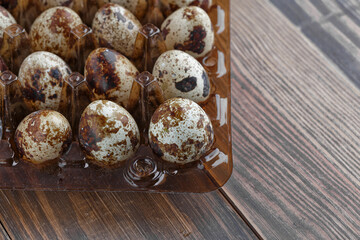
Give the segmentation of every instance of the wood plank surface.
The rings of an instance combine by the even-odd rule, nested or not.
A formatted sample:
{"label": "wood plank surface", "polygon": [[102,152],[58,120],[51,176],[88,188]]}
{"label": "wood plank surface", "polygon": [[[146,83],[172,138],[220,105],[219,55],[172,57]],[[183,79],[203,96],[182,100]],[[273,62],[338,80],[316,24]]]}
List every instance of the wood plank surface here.
{"label": "wood plank surface", "polygon": [[7,233],[3,226],[1,224],[0,229],[0,239],[2,239],[6,240],[10,239],[10,237]]}
{"label": "wood plank surface", "polygon": [[[233,204],[255,230],[265,239],[358,239],[360,232],[360,91],[357,87],[360,69],[355,60],[345,59],[344,53],[338,56],[339,60],[349,61],[353,64],[351,68],[345,69],[333,61],[326,49],[318,46],[328,41],[327,34],[316,44],[290,19],[276,8],[281,5],[261,0],[233,0],[232,5],[232,68],[233,72],[232,101],[234,171],[233,176],[223,190]],[[289,4],[283,7],[282,12],[291,11],[289,2],[308,5],[310,1],[280,1]],[[348,47],[345,42],[341,42],[344,48]]]}
{"label": "wood plank surface", "polygon": [[138,193],[110,193],[100,192],[96,193],[80,192],[37,192],[15,191],[0,191],[0,218],[12,239],[256,239],[256,237],[244,222],[218,191],[206,194],[160,194]]}
{"label": "wood plank surface", "polygon": [[307,37],[333,62],[341,69],[346,76],[350,79],[360,88],[360,2],[357,0],[306,0],[302,1],[282,0],[270,0],[292,23],[300,28],[302,33]]}

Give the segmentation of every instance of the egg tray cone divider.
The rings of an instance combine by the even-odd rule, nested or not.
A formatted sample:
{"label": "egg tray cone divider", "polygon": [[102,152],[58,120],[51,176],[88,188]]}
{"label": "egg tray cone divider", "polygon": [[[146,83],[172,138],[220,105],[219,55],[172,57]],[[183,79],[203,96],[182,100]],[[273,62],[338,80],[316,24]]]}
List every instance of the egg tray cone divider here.
{"label": "egg tray cone divider", "polygon": [[140,30],[137,36],[135,43],[135,48],[134,55],[138,55],[138,52],[140,52],[144,55],[140,58],[135,60],[135,63],[139,71],[147,71],[151,72],[156,61],[159,56],[163,53],[167,51],[160,29],[151,23],[146,23]]}
{"label": "egg tray cone divider", "polygon": [[59,111],[68,119],[72,129],[73,135],[73,141],[68,150],[60,159],[59,164],[60,168],[78,167],[82,168],[86,168],[86,158],[80,148],[77,135],[78,131],[79,121],[82,113],[88,104],[90,104],[94,97],[91,92],[84,77],[79,72],[74,72],[66,79],[64,85],[62,95],[62,100]]}
{"label": "egg tray cone divider", "polygon": [[1,100],[0,111],[1,116],[0,123],[0,138],[1,136],[0,145],[0,166],[12,166],[14,159],[15,155],[13,138],[15,126],[14,125],[14,121],[11,115],[10,91],[13,86],[17,83],[17,77],[10,71],[6,70],[0,74],[0,102]]}
{"label": "egg tray cone divider", "polygon": [[171,14],[171,10],[167,0],[149,0],[148,3],[148,10],[143,20],[142,19],[142,24],[151,23],[160,28],[162,23],[165,19],[165,18]]}
{"label": "egg tray cone divider", "polygon": [[29,36],[23,27],[17,24],[13,24],[6,28],[3,35],[3,40],[1,44],[0,51],[0,55],[3,59],[7,66],[13,73],[17,74],[22,63],[25,58],[31,53],[30,42]]}
{"label": "egg tray cone divider", "polygon": [[[212,149],[199,160],[189,165],[183,166],[167,163],[157,156],[150,147],[147,139],[149,123],[155,110],[164,100],[157,80],[150,74],[158,57],[166,50],[161,31],[153,25],[145,24],[138,35],[138,45],[139,51],[143,51],[143,57],[132,60],[141,72],[143,71],[134,82],[132,91],[127,108],[137,121],[141,132],[141,144],[136,154],[129,158],[123,165],[113,169],[107,169],[94,166],[88,163],[78,143],[77,135],[79,118],[83,110],[94,98],[82,74],[85,60],[90,51],[94,49],[94,40],[91,29],[84,24],[70,30],[75,42],[70,55],[74,59],[72,69],[80,73],[73,73],[69,78],[65,80],[62,95],[62,103],[59,110],[69,121],[73,130],[73,142],[67,152],[63,154],[57,162],[50,166],[42,168],[33,167],[18,159],[17,150],[14,145],[13,133],[20,121],[27,113],[19,96],[19,84],[16,76],[2,67],[2,79],[8,79],[0,83],[2,97],[1,112],[1,131],[2,139],[0,145],[0,189],[52,190],[121,191],[180,192],[207,192],[217,189],[226,183],[232,172],[230,102],[230,57],[229,0],[222,1],[216,0],[208,12],[214,27],[215,35],[215,45],[212,52],[199,60],[205,68],[212,83],[211,97],[205,102],[200,104],[208,115],[214,128],[215,141]],[[11,59],[21,58],[22,49],[26,50],[18,39],[28,39],[26,32],[16,30],[17,34],[8,34],[13,41],[5,48],[18,50],[12,52]],[[165,18],[171,13],[165,0],[149,1],[156,8],[161,10]],[[16,62],[5,62],[16,74]],[[147,18],[149,22],[157,24],[155,19]],[[25,51],[23,57],[29,53]]]}
{"label": "egg tray cone divider", "polygon": [[95,49],[95,41],[93,33],[91,28],[84,24],[81,24],[70,30],[70,34],[74,40],[74,44],[69,54],[67,61],[72,70],[81,73],[83,73],[86,60],[91,51]]}
{"label": "egg tray cone divider", "polygon": [[[162,91],[156,79],[149,72],[145,71],[137,76],[133,84],[129,102],[127,109],[130,111],[137,121],[139,128],[141,137],[140,142],[141,144],[136,156],[127,161],[126,169],[124,173],[125,179],[134,187],[146,189],[146,187],[156,186],[158,184],[162,184],[164,177],[164,173],[157,162],[159,160],[153,152],[149,145],[148,132],[150,119],[153,113],[160,104],[164,102]],[[137,98],[132,98],[132,96],[140,96]]]}

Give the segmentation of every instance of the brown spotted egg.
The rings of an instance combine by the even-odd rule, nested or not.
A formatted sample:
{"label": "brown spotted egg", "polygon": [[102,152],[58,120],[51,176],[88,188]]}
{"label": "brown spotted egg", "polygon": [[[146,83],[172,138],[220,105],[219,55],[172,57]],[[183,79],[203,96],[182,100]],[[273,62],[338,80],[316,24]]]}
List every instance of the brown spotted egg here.
{"label": "brown spotted egg", "polygon": [[61,99],[61,93],[64,79],[68,77],[71,73],[71,71],[67,64],[58,56],[49,52],[41,51],[30,54],[25,60],[24,60],[20,68],[18,76],[22,93],[26,104],[30,110],[34,111],[42,109],[47,109],[58,110]]}
{"label": "brown spotted egg", "polygon": [[182,7],[188,6],[192,4],[197,5],[195,6],[200,6],[202,8],[206,8],[212,5],[212,0],[168,0],[168,2],[172,9]]}
{"label": "brown spotted egg", "polygon": [[153,74],[158,80],[163,92],[165,99],[180,97],[189,99],[198,103],[206,100],[210,94],[210,82],[207,73],[201,64],[192,56],[184,52],[177,50],[171,50],[162,54],[157,60],[153,69]]}
{"label": "brown spotted egg", "polygon": [[154,152],[164,160],[170,162],[182,165],[199,160],[206,152],[210,150],[214,140],[213,128],[210,120],[204,110],[197,104],[191,100],[180,98],[174,98],[166,101],[155,111],[152,117],[149,129],[149,137],[150,145]]}
{"label": "brown spotted egg", "polygon": [[147,0],[99,0],[100,2],[101,7],[103,5],[101,4],[112,3],[117,4],[127,9],[131,12],[139,19],[140,19],[145,15],[147,8],[147,4],[148,6]]}
{"label": "brown spotted egg", "polygon": [[112,48],[128,57],[133,57],[135,58],[140,56],[134,56],[135,48],[135,43],[139,29],[141,28],[141,24],[135,16],[131,12],[124,8],[119,5],[115,4],[109,3],[100,8],[96,14],[92,24],[93,31],[96,39],[99,46],[104,47]]}
{"label": "brown spotted egg", "polygon": [[15,133],[15,142],[22,159],[36,164],[40,164],[52,160],[59,158],[62,154],[66,152],[72,140],[72,133],[70,125],[66,118],[58,112],[50,110],[40,110],[32,113],[23,119],[19,125]]}
{"label": "brown spotted egg", "polygon": [[167,49],[170,50],[175,49],[184,51],[196,58],[202,57],[211,51],[214,43],[214,34],[211,21],[209,17],[205,11],[198,7],[192,6],[190,7],[186,7],[179,9],[170,15],[162,24],[161,28]]}
{"label": "brown spotted egg", "polygon": [[6,9],[1,6],[0,7],[0,46],[3,40],[3,36],[5,29],[13,24],[16,24],[16,20],[14,18]]}
{"label": "brown spotted egg", "polygon": [[56,7],[48,9],[38,16],[31,27],[30,35],[33,51],[48,51],[58,55],[64,59],[68,59],[73,54],[71,50],[74,45],[76,40],[71,33],[71,29],[74,28],[80,24],[82,24],[81,18],[72,9],[65,7]]}
{"label": "brown spotted egg", "polygon": [[85,64],[85,77],[92,91],[97,99],[110,100],[115,102],[122,106],[126,107],[129,99],[132,86],[134,79],[139,73],[135,66],[124,56],[114,50],[105,48],[98,48],[90,53]]}
{"label": "brown spotted egg", "polygon": [[140,139],[140,135],[138,127],[133,117],[122,107],[113,102],[105,100],[98,100],[91,103],[84,111],[81,117],[79,127],[79,142],[87,157],[94,164],[105,167],[111,167],[116,166],[124,161],[133,155],[139,147]]}

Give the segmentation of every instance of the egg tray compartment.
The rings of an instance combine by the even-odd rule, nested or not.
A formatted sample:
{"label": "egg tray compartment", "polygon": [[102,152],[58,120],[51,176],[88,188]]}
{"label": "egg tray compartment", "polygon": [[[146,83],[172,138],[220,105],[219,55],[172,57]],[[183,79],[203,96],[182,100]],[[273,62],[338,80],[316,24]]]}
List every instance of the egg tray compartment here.
{"label": "egg tray compartment", "polygon": [[[130,96],[129,107],[139,126],[141,133],[141,145],[135,155],[116,168],[101,168],[90,163],[85,159],[77,141],[76,136],[80,114],[92,97],[88,95],[87,84],[84,78],[80,73],[74,72],[65,82],[67,105],[59,111],[67,117],[73,129],[74,140],[69,150],[61,158],[47,164],[37,166],[20,160],[14,142],[13,135],[17,125],[27,112],[19,96],[16,75],[6,69],[6,65],[0,60],[0,78],[1,112],[0,135],[2,139],[0,143],[0,189],[50,190],[123,191],[187,192],[207,192],[215,190],[224,185],[232,174],[231,113],[230,47],[229,10],[229,1],[223,1],[217,0],[208,12],[214,26],[215,34],[215,47],[207,56],[199,60],[207,71],[212,84],[212,93],[209,99],[201,105],[211,120],[214,128],[215,141],[211,151],[206,154],[198,161],[182,166],[165,162],[155,155],[148,144],[147,133],[148,125],[152,114],[157,106],[163,101],[158,91],[158,84],[151,74],[145,71],[139,75],[134,83],[132,91],[137,93]],[[13,72],[17,72],[22,61],[30,52],[24,43],[29,43],[26,32],[20,25],[11,25],[5,32],[2,46],[10,56],[7,64]],[[143,58],[134,60],[135,64],[142,70],[151,70],[157,58],[164,50],[161,46],[158,29],[146,23],[138,35],[145,41]],[[77,38],[74,48],[77,61],[73,61],[72,68],[82,71],[86,57],[93,47],[91,39],[91,29],[85,25],[81,25],[73,32]],[[152,22],[156,23],[156,17]]]}

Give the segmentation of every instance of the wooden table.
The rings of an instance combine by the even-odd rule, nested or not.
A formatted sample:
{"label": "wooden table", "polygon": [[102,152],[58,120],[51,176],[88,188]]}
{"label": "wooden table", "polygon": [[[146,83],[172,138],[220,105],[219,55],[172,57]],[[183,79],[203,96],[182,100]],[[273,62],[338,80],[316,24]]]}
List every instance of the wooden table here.
{"label": "wooden table", "polygon": [[2,238],[21,239],[120,239],[257,239],[359,239],[360,233],[360,24],[360,0],[232,0],[232,96],[233,145],[234,167],[233,176],[223,189],[208,194],[181,194],[42,192],[0,191],[0,233]]}

